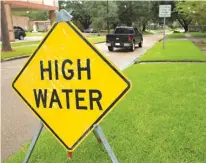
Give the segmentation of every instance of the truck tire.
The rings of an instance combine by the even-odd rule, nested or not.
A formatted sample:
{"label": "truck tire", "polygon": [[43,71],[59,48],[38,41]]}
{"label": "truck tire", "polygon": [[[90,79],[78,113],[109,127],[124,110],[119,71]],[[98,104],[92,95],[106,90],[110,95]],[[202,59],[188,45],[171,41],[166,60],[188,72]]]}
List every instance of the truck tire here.
{"label": "truck tire", "polygon": [[114,47],[112,46],[108,46],[108,50],[111,51],[113,51]]}
{"label": "truck tire", "polygon": [[135,43],[133,42],[131,47],[130,50],[133,51],[135,50]]}
{"label": "truck tire", "polygon": [[19,38],[19,40],[24,40],[24,36],[22,35],[20,35]]}
{"label": "truck tire", "polygon": [[142,42],[143,41],[139,42],[139,47],[142,47]]}

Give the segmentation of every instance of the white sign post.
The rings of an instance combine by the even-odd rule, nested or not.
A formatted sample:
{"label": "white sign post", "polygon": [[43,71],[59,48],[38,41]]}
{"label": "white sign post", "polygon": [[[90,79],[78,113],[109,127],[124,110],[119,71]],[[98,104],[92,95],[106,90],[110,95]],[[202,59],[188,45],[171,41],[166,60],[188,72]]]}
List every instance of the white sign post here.
{"label": "white sign post", "polygon": [[171,5],[159,5],[159,17],[163,17],[164,19],[164,25],[163,40],[163,50],[165,47],[165,29],[166,17],[171,17]]}

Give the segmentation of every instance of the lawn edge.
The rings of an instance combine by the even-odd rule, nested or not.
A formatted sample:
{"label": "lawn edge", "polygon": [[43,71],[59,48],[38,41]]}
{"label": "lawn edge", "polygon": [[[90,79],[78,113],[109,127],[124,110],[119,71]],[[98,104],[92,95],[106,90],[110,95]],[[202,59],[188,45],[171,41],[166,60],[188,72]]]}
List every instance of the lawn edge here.
{"label": "lawn edge", "polygon": [[206,63],[206,60],[143,60],[141,61],[135,61],[135,64],[146,63],[164,63],[162,62],[169,63]]}
{"label": "lawn edge", "polygon": [[15,57],[11,57],[3,59],[1,59],[1,62],[5,62],[14,60],[26,58],[30,56],[30,54],[28,54],[24,55]]}
{"label": "lawn edge", "polygon": [[[27,54],[25,55],[13,57],[9,57],[4,59],[1,59],[1,62],[5,62],[14,60],[26,58],[30,56],[32,54]],[[100,41],[102,42],[94,43],[95,44],[105,43],[107,41]]]}

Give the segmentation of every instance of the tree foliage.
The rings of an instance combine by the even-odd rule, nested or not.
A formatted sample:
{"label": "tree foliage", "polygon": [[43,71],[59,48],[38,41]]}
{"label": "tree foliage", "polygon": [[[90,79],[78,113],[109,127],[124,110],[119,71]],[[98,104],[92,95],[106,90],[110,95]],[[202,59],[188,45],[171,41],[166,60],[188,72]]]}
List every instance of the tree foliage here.
{"label": "tree foliage", "polygon": [[118,14],[120,22],[120,24],[123,24],[131,26],[132,25],[138,26],[141,30],[145,31],[147,24],[152,21],[156,21],[158,18],[158,2],[154,1],[121,1],[117,3],[118,5]]}
{"label": "tree foliage", "polygon": [[177,2],[177,8],[180,13],[184,13],[188,17],[190,18],[192,23],[197,24],[202,24],[206,23],[206,2],[201,2],[201,3],[197,1],[189,1],[187,2]]}
{"label": "tree foliage", "polygon": [[92,1],[94,2],[90,2],[89,9],[90,13],[92,16],[92,25],[93,25],[95,29],[96,26],[98,31],[99,31],[104,28],[105,29],[107,28],[108,30],[113,27],[117,25],[118,21],[117,14],[117,6],[115,2],[110,1],[102,1],[100,2],[96,1]]}
{"label": "tree foliage", "polygon": [[191,14],[187,14],[190,13],[186,10],[184,9],[186,9],[184,5],[185,5],[185,2],[176,2],[176,10],[175,14],[177,19],[183,28],[184,28],[185,32],[189,31],[188,30],[188,27],[192,21],[192,19]]}
{"label": "tree foliage", "polygon": [[[101,25],[101,29],[106,27],[106,25],[110,25],[106,28],[109,28],[118,22],[117,17],[117,12],[116,14],[117,9],[116,2],[108,1],[61,1],[59,2],[60,8],[63,8],[67,10],[73,10],[72,16],[73,14],[75,23],[80,25],[80,23],[84,30],[85,29],[89,28],[91,24],[98,27],[99,30]],[[101,21],[97,20],[100,19]]]}
{"label": "tree foliage", "polygon": [[71,10],[74,12],[72,14],[74,18],[73,19],[76,25],[81,29],[88,29],[92,22],[92,18],[89,10],[89,2],[87,1],[59,1],[59,3],[60,9],[64,9],[68,11]]}
{"label": "tree foliage", "polygon": [[101,28],[114,28],[118,25],[129,25],[127,26],[135,25],[140,29],[144,31],[148,23],[158,23],[163,24],[163,19],[158,17],[159,5],[166,4],[170,4],[172,7],[172,17],[167,19],[168,23],[172,24],[173,21],[177,20],[180,24],[185,30],[186,33],[188,31],[188,27],[191,23],[196,24],[202,24],[206,23],[206,2],[188,1],[189,2],[183,1],[60,1],[60,5],[67,9],[74,9],[74,21],[80,22],[85,30],[87,28],[91,25],[99,30],[101,25]]}
{"label": "tree foliage", "polygon": [[190,1],[177,1],[179,2],[175,2],[175,10],[174,14],[175,14],[177,19],[182,26],[185,30],[186,33],[190,24],[199,25],[204,25],[206,22],[206,2]]}
{"label": "tree foliage", "polygon": [[28,18],[32,21],[47,20],[49,19],[49,15],[48,11],[16,11],[18,12],[13,12],[13,15],[20,16],[25,16],[30,17]]}

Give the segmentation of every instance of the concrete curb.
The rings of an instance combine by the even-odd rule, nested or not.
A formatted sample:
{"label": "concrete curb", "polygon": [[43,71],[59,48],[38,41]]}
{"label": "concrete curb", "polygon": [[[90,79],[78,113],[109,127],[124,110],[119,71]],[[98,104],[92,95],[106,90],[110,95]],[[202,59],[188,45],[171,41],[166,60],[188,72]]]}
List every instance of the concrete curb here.
{"label": "concrete curb", "polygon": [[[1,59],[1,62],[5,62],[14,60],[26,58],[30,56],[30,54],[25,54],[27,55],[17,56],[19,57],[14,57],[3,59]],[[107,41],[101,41],[103,42],[94,43],[97,44],[104,43]]]}
{"label": "concrete curb", "polygon": [[101,41],[103,42],[93,43],[96,44],[105,43],[107,41]]}
{"label": "concrete curb", "polygon": [[30,54],[26,54],[28,55],[17,56],[19,57],[14,57],[3,59],[1,59],[1,62],[5,62],[14,60],[26,58],[30,56]]}

